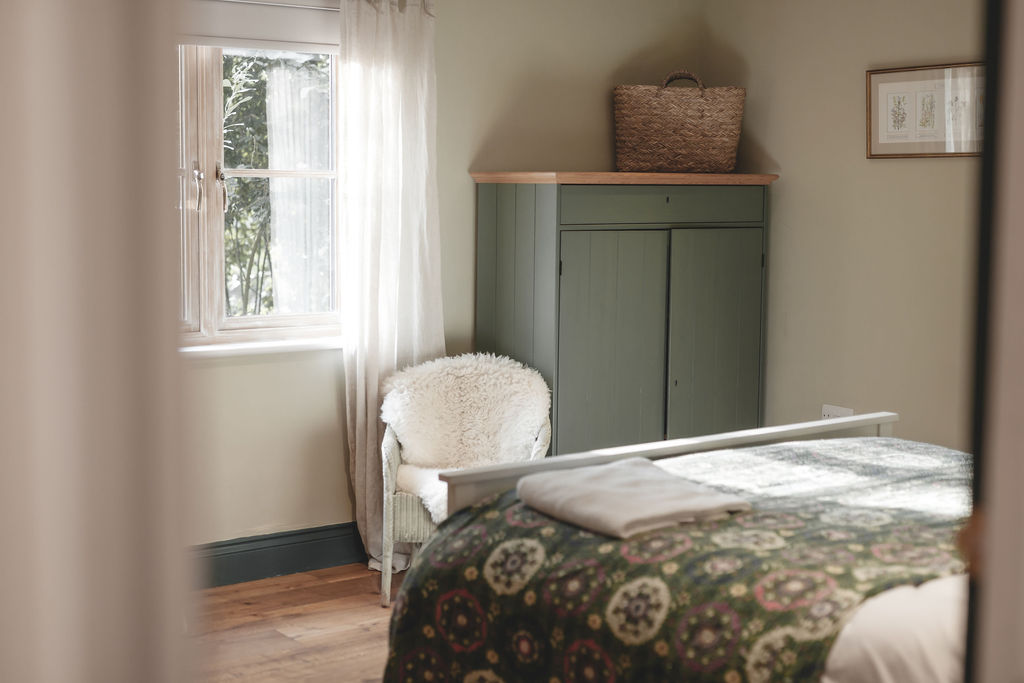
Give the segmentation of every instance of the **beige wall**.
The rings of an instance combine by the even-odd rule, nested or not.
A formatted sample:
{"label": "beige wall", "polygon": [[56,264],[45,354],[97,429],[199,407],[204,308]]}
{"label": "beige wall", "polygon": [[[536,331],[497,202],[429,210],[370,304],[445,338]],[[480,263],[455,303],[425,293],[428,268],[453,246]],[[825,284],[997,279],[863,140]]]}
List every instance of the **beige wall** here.
{"label": "beige wall", "polygon": [[980,60],[983,56],[982,3],[961,0],[848,3],[816,0],[765,2],[718,0],[707,3],[705,55],[701,68],[712,82],[741,84],[750,89],[739,162],[741,170],[777,172],[782,177],[772,188],[766,395],[767,421],[776,424],[816,417],[823,401],[863,411],[886,409],[901,413],[897,435],[966,449],[971,381],[976,180],[980,169],[978,158],[870,160],[865,158],[865,69]]}
{"label": "beige wall", "polygon": [[[770,424],[815,418],[823,401],[865,410],[891,409],[903,414],[896,434],[966,448],[976,159],[868,160],[864,158],[864,72],[867,68],[971,60],[981,57],[980,2],[963,0],[843,3],[836,0],[631,0],[439,0],[437,32],[438,150],[446,336],[450,353],[472,349],[475,267],[474,192],[469,170],[607,170],[613,167],[610,92],[614,84],[651,82],[680,65],[699,71],[712,84],[743,84],[749,89],[740,160],[741,170],[778,172],[782,178],[772,187],[766,416]],[[197,481],[195,543],[352,520],[344,450],[340,367],[331,351],[189,362]]]}
{"label": "beige wall", "polygon": [[959,447],[967,446],[976,159],[866,160],[864,150],[864,71],[870,68],[977,60],[982,57],[981,2],[961,0],[845,3],[834,0],[665,2],[441,0],[438,29],[439,153],[447,334],[452,351],[471,347],[474,265],[473,190],[467,170],[608,170],[613,166],[609,92],[616,83],[651,83],[673,68],[689,65],[711,84],[736,84],[749,88],[738,170],[781,174],[771,191],[772,213],[766,379],[766,417],[769,424],[817,418],[825,401],[863,411],[883,409],[900,411],[899,435]]}
{"label": "beige wall", "polygon": [[345,451],[343,370],[339,351],[314,351],[186,361],[186,413],[191,425],[189,456],[193,494],[189,542],[195,544],[351,521],[354,517]]}

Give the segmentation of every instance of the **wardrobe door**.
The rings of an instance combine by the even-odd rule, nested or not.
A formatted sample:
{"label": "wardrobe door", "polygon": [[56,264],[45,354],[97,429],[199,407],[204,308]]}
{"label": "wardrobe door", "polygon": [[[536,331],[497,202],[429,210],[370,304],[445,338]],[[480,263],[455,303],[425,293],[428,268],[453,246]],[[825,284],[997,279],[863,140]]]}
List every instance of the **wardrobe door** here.
{"label": "wardrobe door", "polygon": [[665,368],[669,230],[588,230],[560,232],[561,261],[555,452],[562,454],[603,447],[653,441],[665,438]]}
{"label": "wardrobe door", "polygon": [[762,228],[757,228],[673,229],[671,250],[667,422],[667,438],[679,438],[760,426],[760,366],[762,322]]}

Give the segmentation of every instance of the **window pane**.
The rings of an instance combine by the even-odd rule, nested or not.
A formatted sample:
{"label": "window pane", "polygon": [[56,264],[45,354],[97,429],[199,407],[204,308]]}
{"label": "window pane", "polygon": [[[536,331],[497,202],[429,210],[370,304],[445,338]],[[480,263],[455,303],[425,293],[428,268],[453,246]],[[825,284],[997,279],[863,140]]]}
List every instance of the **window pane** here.
{"label": "window pane", "polygon": [[179,229],[179,259],[180,299],[179,316],[185,330],[194,331],[199,329],[198,254],[198,215],[194,182],[192,178],[192,161],[199,158],[198,145],[198,101],[196,69],[197,55],[196,46],[177,46],[178,66],[178,160],[177,165]]}
{"label": "window pane", "polygon": [[227,179],[229,208],[225,216],[224,234],[226,311],[228,316],[317,313],[332,310],[333,252],[331,208],[332,180],[328,178],[263,178],[237,177]]}
{"label": "window pane", "polygon": [[185,148],[186,142],[186,119],[184,115],[185,110],[188,105],[188,98],[186,96],[186,77],[185,46],[177,45],[178,59],[178,105],[177,109],[178,119],[178,166],[179,170],[183,170],[186,166],[186,152]]}
{"label": "window pane", "polygon": [[187,247],[189,243],[189,229],[188,212],[186,206],[188,198],[188,189],[187,180],[179,173],[178,182],[179,243],[179,291],[181,292],[179,310],[179,322],[189,322],[190,314],[188,303],[190,290],[189,284]]}
{"label": "window pane", "polygon": [[259,50],[223,49],[224,133],[224,165],[230,169],[330,170],[332,154],[330,105],[331,93],[331,59],[329,55]]}
{"label": "window pane", "polygon": [[179,217],[179,289],[180,293],[179,310],[179,322],[187,322],[189,318],[188,301],[188,287],[189,281],[187,271],[187,251],[189,222],[187,218],[187,206],[188,190],[186,176],[186,154],[187,134],[185,113],[189,100],[186,95],[186,78],[185,47],[180,45],[177,47],[178,59],[178,100],[177,104],[178,124],[178,202],[177,206]]}

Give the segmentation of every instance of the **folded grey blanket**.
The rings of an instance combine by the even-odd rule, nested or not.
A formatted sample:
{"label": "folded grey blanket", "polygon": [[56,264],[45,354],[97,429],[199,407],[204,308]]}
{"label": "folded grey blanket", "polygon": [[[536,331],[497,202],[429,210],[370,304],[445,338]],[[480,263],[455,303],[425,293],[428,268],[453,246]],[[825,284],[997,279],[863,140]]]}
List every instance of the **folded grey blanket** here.
{"label": "folded grey blanket", "polygon": [[744,499],[696,484],[668,473],[646,458],[631,458],[609,464],[533,474],[522,477],[517,486],[517,494],[524,503],[550,516],[605,535],[623,538],[662,527],[750,509],[750,504]]}

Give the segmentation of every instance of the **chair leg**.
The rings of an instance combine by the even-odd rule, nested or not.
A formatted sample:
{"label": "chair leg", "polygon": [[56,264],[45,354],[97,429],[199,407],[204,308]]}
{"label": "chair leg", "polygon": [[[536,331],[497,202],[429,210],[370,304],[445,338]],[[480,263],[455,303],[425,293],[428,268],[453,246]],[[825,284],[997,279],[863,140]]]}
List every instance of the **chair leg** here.
{"label": "chair leg", "polygon": [[381,586],[381,607],[387,607],[390,605],[391,579],[392,574],[391,567],[391,552],[385,552],[382,561]]}
{"label": "chair leg", "polygon": [[381,568],[381,607],[388,607],[390,604],[391,594],[391,584],[393,553],[393,537],[390,531],[389,525],[385,523],[385,528],[383,534],[383,538]]}

